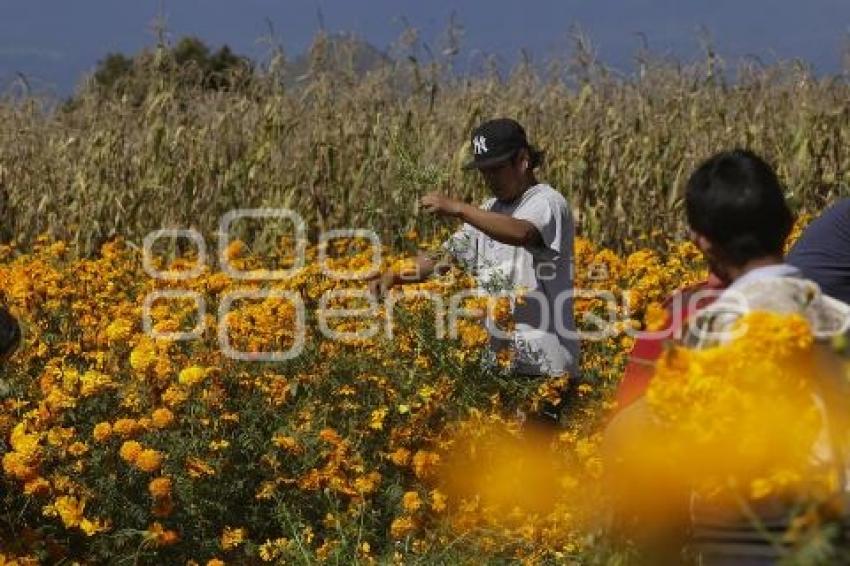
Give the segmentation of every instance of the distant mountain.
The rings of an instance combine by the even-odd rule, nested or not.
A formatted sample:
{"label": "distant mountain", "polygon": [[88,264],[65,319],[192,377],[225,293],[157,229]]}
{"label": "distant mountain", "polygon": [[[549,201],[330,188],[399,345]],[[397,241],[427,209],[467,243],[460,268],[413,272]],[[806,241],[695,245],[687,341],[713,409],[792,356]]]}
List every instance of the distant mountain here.
{"label": "distant mountain", "polygon": [[297,82],[299,78],[306,77],[313,67],[326,71],[350,71],[356,76],[360,76],[393,63],[392,59],[385,53],[367,41],[349,33],[335,33],[333,34],[319,34],[308,51],[299,55],[292,61],[288,63],[286,69],[287,82]]}

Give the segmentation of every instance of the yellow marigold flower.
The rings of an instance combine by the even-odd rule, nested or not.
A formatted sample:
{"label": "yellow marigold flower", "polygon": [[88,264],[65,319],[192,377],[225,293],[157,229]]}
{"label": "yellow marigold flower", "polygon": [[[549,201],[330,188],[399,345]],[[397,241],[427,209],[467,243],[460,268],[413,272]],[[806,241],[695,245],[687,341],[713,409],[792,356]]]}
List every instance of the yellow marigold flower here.
{"label": "yellow marigold flower", "polygon": [[225,527],[222,533],[220,541],[221,547],[225,550],[229,550],[237,547],[244,542],[244,539],[246,535],[246,530],[243,528],[235,528]]}
{"label": "yellow marigold flower", "polygon": [[390,529],[391,535],[394,539],[399,540],[404,538],[412,532],[415,528],[415,522],[409,517],[400,517],[393,520]]}
{"label": "yellow marigold flower", "polygon": [[21,422],[13,428],[10,438],[10,442],[13,449],[26,457],[35,455],[39,450],[40,435],[26,432],[26,424]]}
{"label": "yellow marigold flower", "polygon": [[112,426],[107,422],[101,422],[94,427],[92,435],[95,441],[100,443],[105,441],[111,436],[112,432]]}
{"label": "yellow marigold flower", "polygon": [[53,507],[65,526],[70,528],[79,526],[83,516],[84,502],[79,501],[76,497],[70,496],[61,496],[56,499]]}
{"label": "yellow marigold flower", "polygon": [[162,456],[160,452],[152,449],[145,449],[140,453],[135,461],[136,467],[142,471],[150,473],[156,471],[161,467],[162,461]]}
{"label": "yellow marigold flower", "polygon": [[154,522],[147,528],[147,538],[154,541],[155,544],[160,547],[172,545],[179,541],[179,536],[174,530],[166,530],[160,522]]}
{"label": "yellow marigold flower", "polygon": [[197,366],[192,366],[182,370],[178,377],[178,382],[182,385],[192,386],[202,382],[206,374],[204,368]]}
{"label": "yellow marigold flower", "polygon": [[83,455],[88,452],[89,448],[85,443],[79,442],[75,442],[68,447],[68,453],[73,457],[79,457]]}
{"label": "yellow marigold flower", "polygon": [[272,481],[263,481],[255,495],[256,500],[266,500],[271,499],[275,492],[276,492],[277,486],[276,482]]}
{"label": "yellow marigold flower", "polygon": [[669,318],[669,314],[662,304],[653,302],[647,306],[644,318],[645,324],[645,328],[649,331],[658,331],[665,327]]}
{"label": "yellow marigold flower", "polygon": [[133,330],[133,323],[125,319],[116,319],[108,325],[105,332],[107,340],[110,342],[119,342],[126,341],[130,336]]}
{"label": "yellow marigold flower", "polygon": [[95,394],[107,388],[114,386],[114,383],[110,377],[102,373],[90,370],[84,373],[80,378],[80,396],[87,397]]}
{"label": "yellow marigold flower", "polygon": [[295,438],[281,434],[276,434],[272,439],[272,443],[286,451],[297,455],[303,453],[303,449]]}
{"label": "yellow marigold flower", "polygon": [[124,437],[130,437],[140,432],[142,428],[135,419],[127,418],[121,418],[116,421],[112,427],[114,433]]}
{"label": "yellow marigold flower", "polygon": [[408,513],[414,513],[422,507],[422,501],[418,493],[414,491],[409,491],[403,494],[402,503],[404,510]]}
{"label": "yellow marigold flower", "polygon": [[246,251],[247,247],[243,241],[236,239],[229,243],[223,254],[227,260],[231,260],[235,259],[239,257]]}
{"label": "yellow marigold flower", "polygon": [[410,463],[411,455],[410,451],[405,448],[399,448],[391,453],[389,457],[392,462],[396,465],[401,467],[406,466]]}
{"label": "yellow marigold flower", "polygon": [[153,426],[159,429],[165,428],[171,425],[174,421],[174,414],[168,408],[159,408],[154,410],[151,416]]}
{"label": "yellow marigold flower", "polygon": [[172,480],[168,477],[161,477],[155,478],[149,482],[148,490],[152,497],[157,498],[165,498],[170,496],[172,488]]}
{"label": "yellow marigold flower", "polygon": [[331,444],[339,444],[342,440],[338,433],[334,429],[330,428],[323,428],[319,434],[319,438],[324,441]]}
{"label": "yellow marigold flower", "polygon": [[50,485],[48,481],[40,476],[34,479],[26,482],[24,486],[24,493],[27,495],[43,495],[50,491]]}
{"label": "yellow marigold flower", "polygon": [[369,427],[373,430],[382,430],[384,425],[384,420],[389,411],[387,407],[380,407],[380,408],[373,410],[371,414],[370,419]]}
{"label": "yellow marigold flower", "polygon": [[108,521],[94,520],[90,520],[86,518],[83,518],[80,523],[79,527],[87,536],[91,537],[97,534],[108,531],[111,527]]}
{"label": "yellow marigold flower", "polygon": [[149,340],[145,340],[130,352],[130,364],[133,369],[140,373],[144,372],[153,365],[156,360],[157,356],[156,350],[154,344]]}
{"label": "yellow marigold flower", "polygon": [[381,474],[373,471],[368,474],[356,478],[354,482],[354,487],[360,495],[367,495],[372,493],[379,487],[381,480]]}
{"label": "yellow marigold flower", "polygon": [[435,489],[430,492],[431,503],[431,507],[434,512],[439,513],[445,510],[447,506],[446,504],[447,498],[445,494],[436,489]]}
{"label": "yellow marigold flower", "polygon": [[413,467],[416,477],[420,479],[424,479],[432,477],[436,473],[436,468],[440,462],[440,455],[433,452],[420,450],[413,456]]}
{"label": "yellow marigold flower", "polygon": [[212,559],[210,559],[206,564],[206,566],[225,566],[226,564],[223,560],[216,558]]}
{"label": "yellow marigold flower", "polygon": [[188,392],[181,386],[173,385],[168,387],[161,397],[163,403],[171,407],[175,407],[185,402],[188,398]]}
{"label": "yellow marigold flower", "polygon": [[10,476],[22,481],[28,481],[33,479],[38,475],[35,467],[31,465],[31,460],[21,453],[16,451],[12,451],[3,455],[3,468],[6,475]]}
{"label": "yellow marigold flower", "polygon": [[142,445],[136,441],[130,440],[123,443],[119,450],[119,454],[122,459],[129,463],[135,463],[139,457],[143,450]]}
{"label": "yellow marigold flower", "polygon": [[259,547],[259,557],[265,562],[270,562],[280,557],[285,552],[287,552],[291,544],[289,540],[285,538],[280,538],[273,540],[268,540]]}
{"label": "yellow marigold flower", "polygon": [[211,476],[215,475],[215,471],[209,464],[198,458],[188,457],[186,461],[186,466],[188,475],[193,478],[197,478],[205,476]]}
{"label": "yellow marigold flower", "polygon": [[60,447],[69,442],[74,436],[75,432],[73,428],[55,427],[49,430],[47,434],[47,440],[49,445],[57,447]]}
{"label": "yellow marigold flower", "polygon": [[368,542],[364,541],[358,546],[357,550],[359,555],[363,557],[367,557],[371,552],[371,546]]}

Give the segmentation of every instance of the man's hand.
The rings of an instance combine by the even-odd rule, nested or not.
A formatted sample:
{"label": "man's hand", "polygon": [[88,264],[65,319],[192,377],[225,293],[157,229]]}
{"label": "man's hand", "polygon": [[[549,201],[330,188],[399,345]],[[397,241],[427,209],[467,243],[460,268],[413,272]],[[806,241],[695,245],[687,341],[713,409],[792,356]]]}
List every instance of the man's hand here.
{"label": "man's hand", "polygon": [[443,195],[436,192],[431,192],[421,198],[420,205],[428,212],[439,215],[446,216],[456,217],[460,216],[462,210],[466,203]]}
{"label": "man's hand", "polygon": [[396,283],[395,274],[391,271],[386,271],[375,276],[369,281],[368,286],[370,294],[377,299],[384,297]]}

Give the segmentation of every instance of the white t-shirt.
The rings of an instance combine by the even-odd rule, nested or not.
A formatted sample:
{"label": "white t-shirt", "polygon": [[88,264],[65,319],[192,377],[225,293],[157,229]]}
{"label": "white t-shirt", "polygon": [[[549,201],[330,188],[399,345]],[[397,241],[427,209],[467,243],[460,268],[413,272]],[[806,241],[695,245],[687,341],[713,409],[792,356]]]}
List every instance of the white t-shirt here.
{"label": "white t-shirt", "polygon": [[474,273],[481,289],[491,293],[495,291],[520,291],[526,298],[514,307],[515,332],[509,337],[491,330],[491,349],[498,351],[507,346],[513,348],[515,356],[514,373],[534,375],[576,375],[579,357],[579,342],[575,332],[572,295],[573,291],[572,265],[573,261],[574,227],[572,216],[565,198],[549,185],[539,184],[530,188],[510,204],[489,198],[481,208],[530,222],[538,229],[543,243],[534,247],[518,247],[498,242],[467,223],[443,245],[455,258]]}

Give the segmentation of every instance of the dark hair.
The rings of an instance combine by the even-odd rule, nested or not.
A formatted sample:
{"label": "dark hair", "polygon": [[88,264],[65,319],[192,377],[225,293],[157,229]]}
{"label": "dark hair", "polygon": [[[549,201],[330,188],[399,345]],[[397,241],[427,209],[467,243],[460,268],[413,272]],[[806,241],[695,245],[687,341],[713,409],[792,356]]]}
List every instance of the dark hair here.
{"label": "dark hair", "polygon": [[18,346],[21,340],[21,332],[20,327],[16,319],[4,308],[0,306],[0,358],[5,357],[14,351]]}
{"label": "dark hair", "polygon": [[527,149],[529,156],[529,169],[533,171],[543,164],[545,157],[545,151],[541,150],[536,147],[529,144],[515,152],[511,158],[511,161],[515,163],[520,153],[521,149]]}
{"label": "dark hair", "polygon": [[716,154],[701,164],[691,176],[686,186],[685,201],[688,224],[693,230],[706,238],[715,246],[720,257],[733,265],[740,266],[754,259],[771,255],[782,255],[784,244],[793,226],[793,216],[785,200],[780,183],[772,167],[756,154],[748,150],[736,149]]}

